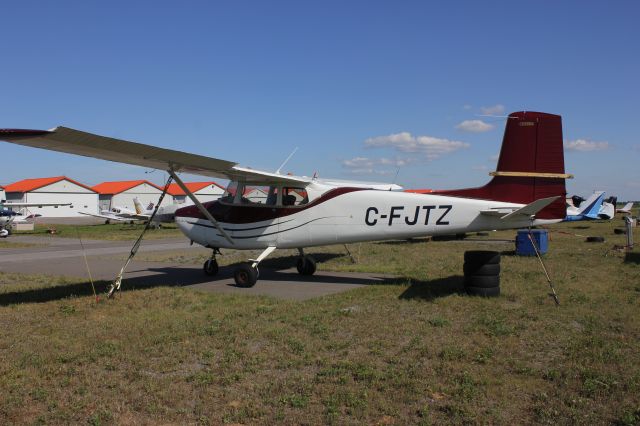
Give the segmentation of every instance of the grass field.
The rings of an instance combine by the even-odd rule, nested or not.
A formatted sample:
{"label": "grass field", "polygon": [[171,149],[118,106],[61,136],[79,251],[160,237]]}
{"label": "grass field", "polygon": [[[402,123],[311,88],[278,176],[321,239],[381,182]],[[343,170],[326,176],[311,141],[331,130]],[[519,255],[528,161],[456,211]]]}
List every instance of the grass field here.
{"label": "grass field", "polygon": [[[445,423],[546,424],[640,424],[640,249],[626,254],[610,248],[624,243],[625,236],[612,233],[621,220],[604,223],[563,224],[552,227],[550,249],[545,259],[562,304],[556,308],[537,259],[515,256],[513,242],[488,242],[486,237],[472,237],[475,241],[425,241],[373,243],[348,246],[358,262],[353,265],[342,246],[313,249],[322,270],[371,271],[397,275],[397,281],[303,302],[202,293],[177,287],[157,287],[123,292],[114,300],[95,303],[88,283],[43,276],[0,274],[0,422],[29,424],[110,423],[215,424],[441,424]],[[461,291],[463,251],[478,248],[502,251],[501,297],[490,299],[468,297]],[[263,267],[290,267],[296,253],[282,250],[266,261]],[[232,252],[219,259],[221,264],[235,263],[249,256]],[[208,254],[204,250],[179,261],[200,263]],[[606,243],[585,243],[586,235],[605,236]],[[490,239],[513,239],[515,232],[492,233]],[[175,255],[153,253],[145,260],[164,260]],[[39,294],[49,301],[35,304]]]}

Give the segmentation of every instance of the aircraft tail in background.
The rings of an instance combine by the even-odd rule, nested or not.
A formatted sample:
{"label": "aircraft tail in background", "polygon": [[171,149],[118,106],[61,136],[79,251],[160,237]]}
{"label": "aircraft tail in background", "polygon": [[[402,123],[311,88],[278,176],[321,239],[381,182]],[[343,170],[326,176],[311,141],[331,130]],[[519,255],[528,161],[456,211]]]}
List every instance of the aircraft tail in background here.
{"label": "aircraft tail in background", "polygon": [[598,213],[604,200],[604,191],[596,191],[588,198],[583,202],[578,210],[577,214],[586,216],[594,218],[598,218]]}
{"label": "aircraft tail in background", "polygon": [[621,208],[616,210],[617,213],[631,214],[631,211],[633,207],[634,203],[632,202],[628,202],[625,206]]}
{"label": "aircraft tail in background", "polygon": [[570,206],[566,208],[566,216],[565,221],[595,220],[600,219],[599,215],[603,204],[605,191],[596,191],[584,201],[580,202],[580,207],[572,207]]}

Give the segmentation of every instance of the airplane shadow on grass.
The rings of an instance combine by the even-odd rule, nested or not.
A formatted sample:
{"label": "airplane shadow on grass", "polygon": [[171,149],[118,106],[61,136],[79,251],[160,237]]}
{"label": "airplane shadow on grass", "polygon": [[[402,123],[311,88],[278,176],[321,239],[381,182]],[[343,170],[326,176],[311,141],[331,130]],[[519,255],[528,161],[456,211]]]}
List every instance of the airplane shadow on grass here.
{"label": "airplane shadow on grass", "polygon": [[[157,287],[175,287],[192,286],[202,284],[210,284],[214,286],[237,287],[233,280],[235,265],[220,267],[219,273],[215,276],[206,276],[201,269],[192,267],[156,267],[137,269],[133,266],[127,270],[122,281],[121,291],[127,291],[145,289]],[[260,280],[276,282],[296,282],[302,285],[325,284],[378,285],[396,283],[397,279],[371,274],[360,277],[352,275],[344,276],[337,274],[320,272],[313,276],[300,276],[295,269],[291,270],[291,263],[285,261],[280,264],[277,260],[266,267],[260,267],[260,276],[257,286],[261,284]],[[0,294],[0,306],[5,306],[23,303],[43,303],[75,296],[93,296],[93,291],[89,281],[65,284],[50,287],[21,290]],[[103,298],[112,281],[108,280],[93,281],[97,294]],[[149,271],[154,275],[137,276],[131,277],[126,275]],[[280,271],[286,267],[287,271]]]}
{"label": "airplane shadow on grass", "polygon": [[[210,281],[211,277],[205,276],[201,270],[192,268],[166,267],[168,268],[156,268],[147,270],[161,273],[154,275],[135,277],[123,277],[121,291],[126,291],[157,287],[169,287],[196,284]],[[0,294],[0,306],[4,306],[22,303],[43,303],[75,296],[92,296],[93,292],[90,281],[41,288],[37,288],[11,292]],[[95,292],[103,298],[112,281],[104,280],[94,281]],[[134,270],[127,273],[139,272]]]}
{"label": "airplane shadow on grass", "polygon": [[411,285],[398,297],[401,299],[414,299],[431,300],[455,294],[465,294],[464,289],[464,277],[460,275],[455,275],[448,277],[426,281],[412,281]]}
{"label": "airplane shadow on grass", "polygon": [[[205,275],[200,267],[159,266],[136,269],[136,265],[132,264],[125,274],[120,291],[127,291],[161,287],[176,287],[204,285],[235,287],[233,276],[236,264],[220,267],[219,273],[213,277]],[[403,277],[395,277],[376,274],[360,274],[325,272],[320,271],[312,276],[303,276],[298,274],[294,266],[298,256],[288,256],[279,258],[267,259],[260,265],[260,276],[257,286],[261,286],[261,281],[268,281],[277,283],[294,282],[304,286],[317,284],[372,285],[393,285],[405,283],[409,280]],[[42,288],[27,289],[0,294],[0,306],[5,306],[23,303],[43,303],[75,296],[93,296],[93,291],[89,281],[85,281]],[[400,295],[400,299],[422,299],[429,300],[463,292],[463,276],[451,276],[450,277],[426,281],[413,281],[407,289]],[[103,298],[112,281],[108,280],[94,281],[96,293]],[[313,254],[320,263],[343,255],[330,253]],[[150,272],[154,275],[134,276],[128,275]]]}

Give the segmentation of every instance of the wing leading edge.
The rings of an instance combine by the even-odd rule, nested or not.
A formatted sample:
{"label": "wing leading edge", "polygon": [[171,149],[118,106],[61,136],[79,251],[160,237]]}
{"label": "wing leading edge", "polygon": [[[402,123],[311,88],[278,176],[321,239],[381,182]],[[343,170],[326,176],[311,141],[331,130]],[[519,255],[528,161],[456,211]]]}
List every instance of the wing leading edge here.
{"label": "wing leading edge", "polygon": [[264,172],[256,170],[238,167],[236,163],[210,157],[118,139],[106,137],[61,126],[48,131],[36,130],[8,129],[0,129],[0,139],[9,142],[21,145],[77,155],[150,168],[165,170],[171,169],[175,171],[217,178],[236,180],[250,180],[260,182],[284,182],[299,183],[308,182],[310,179]]}

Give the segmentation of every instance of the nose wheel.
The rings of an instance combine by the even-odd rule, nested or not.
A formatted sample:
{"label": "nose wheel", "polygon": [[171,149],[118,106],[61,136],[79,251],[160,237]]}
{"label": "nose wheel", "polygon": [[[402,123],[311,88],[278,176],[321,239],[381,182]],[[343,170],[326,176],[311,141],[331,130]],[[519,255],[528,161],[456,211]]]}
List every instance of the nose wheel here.
{"label": "nose wheel", "polygon": [[253,287],[256,283],[259,274],[257,266],[253,267],[251,264],[245,263],[247,264],[242,264],[235,270],[234,275],[234,279],[237,286],[245,288]]}
{"label": "nose wheel", "polygon": [[239,265],[234,272],[234,279],[237,286],[246,288],[249,287],[253,287],[256,283],[259,275],[258,264],[277,248],[274,246],[270,246],[265,249],[258,257],[257,259],[249,259],[249,263],[244,263]]}
{"label": "nose wheel", "polygon": [[214,276],[218,274],[219,268],[216,258],[216,254],[220,254],[220,253],[219,249],[214,249],[212,253],[211,258],[204,262],[203,266],[203,270],[205,274],[209,276]]}
{"label": "nose wheel", "polygon": [[203,269],[204,273],[209,276],[213,276],[217,275],[219,268],[217,261],[214,259],[208,259],[208,260],[204,262]]}

